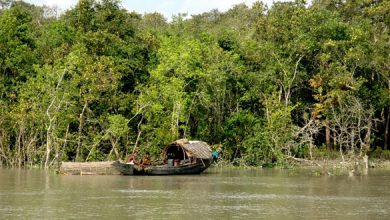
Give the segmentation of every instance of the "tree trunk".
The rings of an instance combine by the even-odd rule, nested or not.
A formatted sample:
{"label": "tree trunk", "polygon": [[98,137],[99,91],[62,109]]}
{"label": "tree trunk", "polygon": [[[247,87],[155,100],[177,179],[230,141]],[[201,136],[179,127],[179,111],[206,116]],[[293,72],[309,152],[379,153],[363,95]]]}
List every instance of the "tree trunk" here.
{"label": "tree trunk", "polygon": [[107,161],[103,162],[81,162],[83,163],[75,162],[62,162],[59,171],[60,174],[71,175],[119,175],[120,173],[113,165],[114,161]]}
{"label": "tree trunk", "polygon": [[329,125],[329,121],[327,118],[325,122],[326,123],[325,126],[326,142],[327,149],[330,150],[332,149],[331,140],[331,133]]}
{"label": "tree trunk", "polygon": [[53,142],[53,132],[55,128],[56,119],[56,115],[51,115],[50,111],[56,101],[59,101],[55,107],[54,111],[57,112],[59,111],[62,105],[63,101],[63,99],[59,100],[57,94],[58,96],[57,91],[58,91],[61,84],[64,76],[67,70],[65,69],[62,74],[58,80],[56,88],[53,92],[54,97],[52,99],[50,104],[46,110],[46,114],[49,122],[49,124],[46,131],[46,138],[47,140],[46,147],[45,166],[44,164],[45,169],[48,169],[50,165],[50,156],[52,148]]}
{"label": "tree trunk", "polygon": [[114,137],[110,137],[110,140],[112,147],[107,158],[110,159],[111,156],[113,152],[114,152],[114,153],[116,157],[115,159],[119,159],[119,153],[117,147],[117,145],[119,140],[118,139]]}
{"label": "tree trunk", "polygon": [[31,168],[33,166],[34,154],[36,154],[36,149],[34,149],[34,143],[35,145],[37,141],[37,137],[39,132],[35,131],[31,131],[30,135],[29,142],[26,147],[26,164],[30,165]]}
{"label": "tree trunk", "polygon": [[48,170],[50,157],[51,150],[52,140],[51,138],[54,120],[55,120],[55,116],[51,116],[50,114],[50,110],[54,103],[56,99],[56,97],[54,97],[51,102],[46,111],[46,114],[48,118],[49,122],[48,129],[47,127],[46,134],[46,152],[44,168]]}
{"label": "tree trunk", "polygon": [[86,109],[88,105],[88,102],[86,101],[83,107],[82,111],[79,116],[79,120],[78,135],[78,143],[76,151],[76,161],[79,161],[80,159],[80,151],[82,143],[81,138],[82,140],[82,132],[84,125],[84,114]]}
{"label": "tree trunk", "polygon": [[136,141],[132,151],[132,155],[134,153],[137,147],[142,131],[140,127],[143,120],[143,115],[139,123],[138,122],[137,130],[138,128],[138,133]]}
{"label": "tree trunk", "polygon": [[24,132],[24,130],[23,126],[20,126],[19,132],[16,145],[17,145],[17,164],[18,168],[21,168],[22,164],[22,159],[23,155],[22,150],[22,136]]}
{"label": "tree trunk", "polygon": [[310,136],[311,139],[309,143],[309,152],[310,160],[314,159],[313,158],[312,152],[313,146],[312,136],[311,138]]}
{"label": "tree trunk", "polygon": [[46,136],[47,140],[46,145],[46,152],[45,163],[44,168],[47,169],[48,169],[50,157],[51,149],[51,144],[52,146],[51,139],[51,134],[52,120],[50,120],[50,124],[47,130]]}
{"label": "tree trunk", "polygon": [[1,123],[0,126],[1,124],[0,128],[1,126],[0,135],[0,167],[7,162],[7,157],[5,151],[6,153],[5,146],[6,144],[4,143],[6,139],[6,137],[3,126],[2,125]]}
{"label": "tree trunk", "polygon": [[372,123],[371,116],[370,116],[367,127],[367,131],[364,141],[364,149],[362,149],[365,155],[366,153],[367,155],[367,151],[368,153],[370,149],[371,137],[371,131]]}
{"label": "tree trunk", "polygon": [[356,148],[355,143],[355,129],[354,127],[351,131],[350,138],[350,152],[353,153],[355,152],[355,146]]}
{"label": "tree trunk", "polygon": [[388,143],[389,139],[388,138],[389,134],[389,130],[390,116],[390,107],[389,105],[389,109],[388,109],[386,122],[384,136],[384,149],[387,150],[388,150]]}

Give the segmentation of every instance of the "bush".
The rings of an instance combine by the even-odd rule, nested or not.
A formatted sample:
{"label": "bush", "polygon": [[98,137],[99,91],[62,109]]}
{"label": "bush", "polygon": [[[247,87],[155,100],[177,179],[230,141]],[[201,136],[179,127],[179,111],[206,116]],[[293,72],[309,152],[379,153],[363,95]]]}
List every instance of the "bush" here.
{"label": "bush", "polygon": [[330,150],[325,147],[317,147],[312,149],[314,150],[312,151],[313,155],[313,159],[336,159],[340,157],[340,152],[336,150]]}
{"label": "bush", "polygon": [[370,154],[369,152],[369,157],[377,159],[388,160],[390,160],[390,150],[383,150],[379,147],[373,151]]}

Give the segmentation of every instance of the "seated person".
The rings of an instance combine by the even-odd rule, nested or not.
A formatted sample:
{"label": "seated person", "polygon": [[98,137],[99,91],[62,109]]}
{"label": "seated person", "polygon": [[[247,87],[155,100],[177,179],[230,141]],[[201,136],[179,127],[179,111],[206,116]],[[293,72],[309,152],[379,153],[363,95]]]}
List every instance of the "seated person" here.
{"label": "seated person", "polygon": [[147,166],[151,165],[151,160],[149,152],[146,152],[141,162],[142,167],[143,166]]}
{"label": "seated person", "polygon": [[138,165],[139,163],[137,156],[138,155],[137,151],[135,151],[128,157],[127,162],[129,164],[134,164]]}
{"label": "seated person", "polygon": [[175,156],[172,152],[170,152],[165,155],[163,163],[166,164],[168,163],[168,161],[172,160],[172,162]]}

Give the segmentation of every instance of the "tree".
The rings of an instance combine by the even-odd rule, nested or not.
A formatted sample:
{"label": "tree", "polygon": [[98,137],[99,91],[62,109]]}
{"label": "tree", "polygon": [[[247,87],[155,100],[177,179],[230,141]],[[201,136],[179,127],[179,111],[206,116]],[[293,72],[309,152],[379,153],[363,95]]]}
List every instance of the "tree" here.
{"label": "tree", "polygon": [[109,124],[108,128],[106,131],[106,137],[110,140],[112,147],[108,156],[108,158],[110,158],[113,151],[115,154],[116,159],[120,158],[118,146],[120,139],[125,137],[129,133],[128,122],[130,121],[121,115],[110,115],[106,118],[108,118]]}
{"label": "tree", "polygon": [[60,15],[50,9],[18,1],[2,0],[0,6],[0,163],[19,166],[38,164],[48,167],[62,160],[88,161],[122,157],[128,145],[157,154],[160,146],[179,138],[198,139],[224,146],[224,158],[238,165],[260,165],[266,163],[283,163],[288,159],[299,157],[314,158],[315,149],[326,145],[329,150],[337,149],[345,160],[357,160],[376,147],[388,149],[390,124],[389,35],[389,1],[360,0],[354,1],[318,0],[309,5],[302,0],[274,3],[270,8],[259,2],[249,6],[240,3],[223,13],[215,10],[191,17],[181,13],[168,22],[160,13],[141,14],[124,10],[118,0],[80,0],[75,7]]}

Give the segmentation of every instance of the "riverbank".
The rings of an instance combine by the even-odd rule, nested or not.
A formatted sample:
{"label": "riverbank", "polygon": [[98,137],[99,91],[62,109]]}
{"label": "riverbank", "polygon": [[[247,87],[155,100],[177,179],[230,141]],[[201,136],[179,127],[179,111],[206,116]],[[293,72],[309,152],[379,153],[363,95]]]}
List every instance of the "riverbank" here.
{"label": "riverbank", "polygon": [[346,175],[353,176],[366,175],[369,170],[374,170],[378,169],[386,170],[390,170],[390,160],[384,159],[371,158],[367,158],[367,161],[361,160],[344,160],[344,162],[341,158],[325,159],[321,159],[317,158],[312,160],[291,157],[286,159],[283,163],[268,164],[264,164],[257,166],[250,166],[243,164],[235,165],[231,162],[225,160],[221,160],[214,164],[214,167],[223,168],[231,168],[254,169],[263,168],[265,169],[270,168],[289,169],[306,170],[308,174],[311,174],[316,176],[329,175],[329,176],[336,175]]}
{"label": "riverbank", "polygon": [[308,169],[314,172],[318,175],[347,175],[352,176],[367,175],[368,170],[373,169],[381,169],[390,170],[390,160],[377,159],[373,158],[373,159],[364,158],[360,160],[351,160],[333,159],[321,159],[311,160],[299,159],[295,158],[291,159],[289,164],[294,168],[299,168]]}
{"label": "riverbank", "polygon": [[[213,163],[212,167],[221,168],[253,169],[265,169],[269,168],[284,169],[297,169],[306,170],[308,174],[321,175],[348,175],[352,176],[359,175],[365,175],[368,170],[382,169],[386,170],[390,170],[390,160],[385,159],[369,158],[366,163],[362,160],[343,160],[339,158],[331,159],[315,159],[311,160],[291,157],[286,159],[283,163],[267,164],[263,164],[255,166],[246,165],[245,162],[239,163],[221,159],[217,163]],[[54,168],[57,173],[67,173],[78,172],[77,175],[94,175],[98,174],[103,175],[111,175],[113,169],[109,169],[109,165],[114,161],[106,161],[102,162],[91,162],[86,165],[87,167],[80,167],[80,165],[85,163],[64,162],[64,164],[71,164],[70,168],[68,167],[72,172],[68,170],[65,172],[61,172],[59,167]],[[40,166],[36,165],[31,167],[24,167],[28,169],[34,169],[32,168],[40,169]],[[0,166],[0,168],[5,168],[8,166]],[[89,165],[93,163],[93,166]],[[115,173],[116,176],[119,173]]]}
{"label": "riverbank", "polygon": [[329,167],[340,168],[344,167],[363,166],[369,168],[375,168],[390,169],[390,160],[375,159],[368,159],[367,164],[363,161],[355,161],[347,160],[343,161],[342,159],[337,159],[309,160],[297,158],[294,158],[294,160],[290,160],[289,165],[299,167]]}

